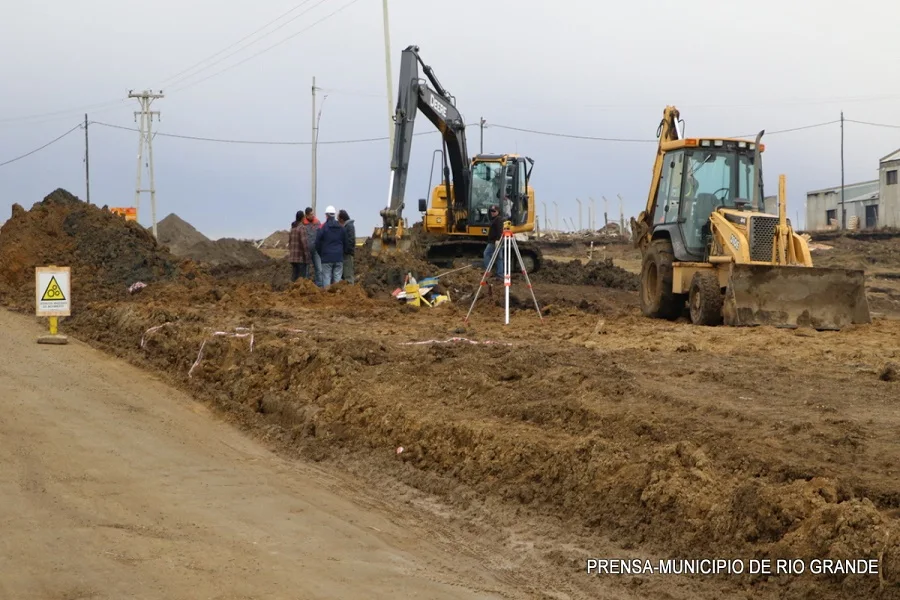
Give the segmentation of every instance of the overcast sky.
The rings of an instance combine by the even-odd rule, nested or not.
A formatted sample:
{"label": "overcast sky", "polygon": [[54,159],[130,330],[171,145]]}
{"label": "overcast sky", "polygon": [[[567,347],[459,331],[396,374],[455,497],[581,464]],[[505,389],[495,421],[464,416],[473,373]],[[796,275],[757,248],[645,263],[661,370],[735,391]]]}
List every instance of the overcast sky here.
{"label": "overcast sky", "polygon": [[[595,198],[602,226],[602,195],[610,199],[610,218],[618,218],[618,193],[625,199],[626,219],[644,207],[655,150],[655,134],[665,104],[680,108],[688,134],[745,135],[806,126],[844,118],[900,126],[900,85],[896,39],[900,3],[870,0],[842,7],[804,0],[736,2],[687,0],[674,4],[652,1],[520,0],[516,2],[389,0],[394,96],[401,50],[415,43],[470,124],[485,117],[484,151],[525,153],[535,159],[533,179],[540,214],[556,200],[560,215],[579,220],[575,198]],[[91,120],[134,129],[137,102],[126,98],[129,90],[162,89],[166,96],[152,105],[163,117],[153,128],[161,133],[242,140],[309,141],[311,132],[311,78],[316,77],[322,109],[319,142],[388,136],[382,0],[254,0],[214,1],[48,0],[9,3],[0,22],[0,76],[5,83],[0,99],[0,164],[39,147],[77,124],[87,111]],[[174,211],[210,237],[261,237],[289,225],[295,211],[311,204],[311,146],[269,146],[216,143],[157,136],[154,145],[158,220]],[[318,205],[320,217],[327,203],[349,210],[360,236],[370,234],[386,201],[389,167],[387,140],[318,147]],[[774,195],[779,172],[787,175],[789,217],[804,212],[805,191],[841,184],[839,124],[765,136],[765,185]],[[14,201],[28,207],[59,186],[84,198],[84,132],[79,129],[44,150],[0,168],[0,221],[7,219]],[[130,206],[134,201],[138,133],[98,125],[90,125],[91,201],[101,205]],[[900,147],[900,130],[845,123],[845,183],[877,178],[878,158]],[[431,157],[440,139],[435,133],[415,137],[405,216],[417,221],[416,200],[427,192]],[[574,139],[496,128],[490,124],[570,135],[652,140],[632,143]],[[142,196],[140,222],[151,224],[149,194]],[[236,46],[237,41],[299,5],[281,20]],[[468,137],[470,153],[479,151],[479,130],[472,126]],[[416,132],[434,131],[423,116],[416,122]],[[229,47],[233,47],[185,73],[186,69]]]}

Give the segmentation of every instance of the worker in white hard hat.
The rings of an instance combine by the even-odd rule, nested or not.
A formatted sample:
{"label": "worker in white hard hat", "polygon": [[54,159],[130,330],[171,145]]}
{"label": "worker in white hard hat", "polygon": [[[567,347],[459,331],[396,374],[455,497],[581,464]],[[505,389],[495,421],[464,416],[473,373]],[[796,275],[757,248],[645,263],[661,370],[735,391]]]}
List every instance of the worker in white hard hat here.
{"label": "worker in white hard hat", "polygon": [[337,283],[342,279],[343,263],[343,258],[348,249],[348,244],[346,231],[342,225],[337,221],[335,208],[330,205],[325,210],[326,219],[320,228],[316,242],[316,247],[322,262],[322,286],[326,288],[333,283]]}

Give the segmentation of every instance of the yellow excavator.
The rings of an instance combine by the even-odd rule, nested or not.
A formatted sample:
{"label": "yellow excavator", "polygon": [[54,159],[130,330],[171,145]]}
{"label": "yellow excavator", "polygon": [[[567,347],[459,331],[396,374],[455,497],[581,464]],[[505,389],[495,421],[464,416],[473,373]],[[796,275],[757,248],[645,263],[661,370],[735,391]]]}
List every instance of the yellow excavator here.
{"label": "yellow excavator", "polygon": [[674,320],[681,316],[687,301],[691,322],[698,325],[809,327],[820,330],[839,330],[851,324],[871,323],[863,271],[814,267],[806,240],[795,232],[786,216],[784,175],[779,178],[778,215],[767,214],[759,207],[763,196],[761,130],[754,140],[713,137],[685,138],[678,108],[667,106],[658,130],[659,143],[646,208],[631,222],[635,245],[641,249],[640,305],[644,316]]}
{"label": "yellow excavator", "polygon": [[[398,96],[395,115],[395,138],[391,164],[390,188],[387,205],[380,213],[383,223],[372,232],[370,251],[375,256],[387,251],[410,250],[415,242],[423,245],[425,259],[439,266],[450,266],[456,258],[482,258],[490,226],[489,208],[493,203],[498,206],[504,220],[511,222],[511,232],[518,233],[533,231],[535,227],[535,193],[529,182],[534,163],[531,158],[514,154],[480,154],[469,159],[466,140],[466,124],[456,105],[456,101],[438,81],[431,67],[422,62],[418,46],[411,45],[402,52]],[[406,228],[402,212],[405,207],[405,195],[415,118],[420,110],[442,135],[442,159],[443,181],[431,190],[431,208],[426,199],[420,199],[418,209],[422,215],[421,236]],[[524,265],[512,265],[513,270],[524,267],[529,273],[539,271],[542,260],[540,249],[527,241],[517,242]],[[418,76],[420,64],[434,89]]]}

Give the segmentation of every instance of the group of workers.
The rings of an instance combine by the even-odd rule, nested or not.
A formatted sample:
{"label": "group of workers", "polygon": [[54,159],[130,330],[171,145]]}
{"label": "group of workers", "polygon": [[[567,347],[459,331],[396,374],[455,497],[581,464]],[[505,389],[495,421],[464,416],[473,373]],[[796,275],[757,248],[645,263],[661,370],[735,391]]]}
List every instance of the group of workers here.
{"label": "group of workers", "polygon": [[[289,240],[289,260],[292,266],[292,282],[302,277],[312,280],[319,287],[327,287],[342,280],[354,284],[354,260],[356,241],[354,222],[344,208],[337,212],[330,204],[325,211],[326,222],[320,222],[311,207],[296,213],[295,220],[291,225]],[[502,237],[504,220],[496,204],[489,208],[490,226],[487,245],[483,255],[485,271]],[[503,256],[502,252],[497,255],[495,274],[499,279],[504,276]]]}
{"label": "group of workers", "polygon": [[354,222],[344,208],[337,213],[334,207],[329,205],[325,211],[325,222],[319,221],[311,207],[296,213],[295,221],[291,225],[289,240],[289,260],[292,266],[292,282],[302,277],[312,281],[319,287],[324,288],[343,280],[352,284],[354,280],[354,258],[356,242]]}

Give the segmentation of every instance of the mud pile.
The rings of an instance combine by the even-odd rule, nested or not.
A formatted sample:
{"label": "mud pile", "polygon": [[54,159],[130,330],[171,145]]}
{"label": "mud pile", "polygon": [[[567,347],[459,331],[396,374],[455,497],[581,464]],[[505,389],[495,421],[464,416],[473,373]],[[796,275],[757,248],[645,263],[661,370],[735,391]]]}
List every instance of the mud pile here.
{"label": "mud pile", "polygon": [[288,248],[290,232],[287,230],[279,230],[271,234],[263,240],[260,246],[261,249],[284,249]]}
{"label": "mud pile", "polygon": [[601,262],[591,262],[584,264],[578,259],[567,262],[559,262],[551,260],[546,260],[541,270],[534,275],[535,282],[575,285],[599,286],[634,291],[639,289],[639,277],[615,265],[612,259],[609,258]]}
{"label": "mud pile", "polygon": [[17,204],[13,205],[12,216],[3,226],[0,235],[0,299],[5,305],[20,309],[34,308],[34,267],[54,264],[72,267],[73,312],[81,305],[95,300],[127,297],[128,287],[137,282],[149,283],[165,280],[171,280],[183,275],[194,276],[191,269],[157,243],[151,232],[135,222],[130,222],[99,207],[86,204],[64,189],[57,189],[27,211]]}
{"label": "mud pile", "polygon": [[874,268],[885,269],[895,269],[900,273],[900,233],[878,235],[874,234],[848,234],[823,239],[824,243],[832,247],[827,250],[812,251],[814,266],[853,268],[870,270]]}
{"label": "mud pile", "polygon": [[240,284],[248,283],[265,285],[269,290],[278,292],[286,290],[291,284],[291,265],[285,260],[275,260],[269,259],[265,261],[260,261],[249,265],[239,264],[221,264],[209,267],[206,271],[212,276],[223,283]]}
{"label": "mud pile", "polygon": [[[415,487],[462,506],[486,498],[496,509],[549,515],[579,529],[640,549],[645,555],[679,559],[712,556],[773,558],[873,558],[884,552],[885,583],[895,589],[900,567],[900,529],[890,514],[896,503],[894,482],[881,484],[866,471],[868,434],[839,418],[820,423],[804,405],[777,417],[778,428],[762,417],[749,397],[725,406],[695,393],[707,372],[721,376],[722,367],[684,369],[683,353],[666,349],[595,352],[581,344],[562,341],[624,335],[616,330],[590,332],[583,321],[557,320],[550,329],[523,313],[505,334],[479,318],[474,344],[418,343],[450,335],[461,307],[447,306],[426,312],[381,307],[344,283],[324,292],[300,280],[282,297],[245,287],[218,297],[220,312],[197,303],[179,305],[163,297],[141,305],[113,305],[93,312],[80,326],[113,348],[133,348],[150,327],[172,322],[149,337],[140,355],[266,438],[317,460],[347,458],[377,477],[394,476]],[[733,577],[761,597],[826,597],[842,585],[862,597],[876,593],[877,577],[830,578],[794,577],[775,582]],[[658,373],[662,361],[688,379],[683,393],[644,376],[651,364]],[[891,383],[870,378],[864,393],[867,406],[892,402]],[[232,331],[234,327],[254,328],[253,350],[247,337],[212,337],[212,331]],[[822,396],[835,381],[819,382],[813,374],[802,382]],[[760,370],[734,378],[743,384],[772,369],[770,356]],[[708,364],[714,354],[694,347],[696,364]],[[707,381],[712,396],[721,397],[722,378]],[[779,399],[797,391],[784,383]],[[773,339],[759,336],[753,341],[768,347]],[[203,292],[204,302],[216,302],[216,293]],[[738,355],[744,365],[756,365],[748,355]],[[605,346],[616,349],[621,340],[610,340]],[[808,369],[810,360],[790,367]],[[630,340],[647,338],[642,329]],[[796,452],[778,451],[783,443]],[[684,335],[700,344],[693,331]]]}
{"label": "mud pile", "polygon": [[257,249],[253,243],[232,238],[224,238],[214,241],[206,240],[192,245],[184,252],[185,256],[199,263],[212,266],[235,265],[253,265],[270,262],[272,259]]}
{"label": "mud pile", "polygon": [[199,243],[211,241],[207,237],[198,231],[191,225],[173,213],[171,213],[157,224],[157,230],[159,243],[168,247],[172,253],[178,256],[185,256],[188,249],[192,246]]}
{"label": "mud pile", "polygon": [[407,274],[411,273],[417,280],[439,274],[439,268],[419,258],[412,252],[388,252],[376,257],[371,255],[367,247],[357,248],[354,263],[356,280],[371,294],[380,294],[389,293],[402,286]]}

